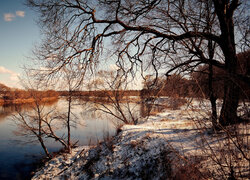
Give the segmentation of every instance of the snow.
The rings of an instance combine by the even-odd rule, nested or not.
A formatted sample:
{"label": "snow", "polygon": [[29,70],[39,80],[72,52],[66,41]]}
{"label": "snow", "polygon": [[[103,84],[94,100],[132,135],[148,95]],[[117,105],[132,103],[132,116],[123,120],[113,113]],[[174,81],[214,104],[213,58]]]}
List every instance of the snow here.
{"label": "snow", "polygon": [[[220,178],[221,171],[218,170],[218,165],[209,158],[209,154],[214,153],[209,147],[213,147],[225,149],[225,141],[220,137],[209,135],[209,131],[205,130],[201,131],[201,127],[209,126],[211,123],[208,121],[195,121],[207,118],[209,113],[206,108],[200,108],[209,106],[208,102],[201,104],[197,99],[177,109],[168,109],[156,115],[143,119],[139,125],[124,125],[121,132],[107,141],[101,143],[94,147],[79,147],[73,150],[72,154],[61,155],[48,162],[42,169],[38,171],[32,179],[36,180],[41,179],[133,179],[179,179],[183,174],[183,170],[187,177],[189,172],[192,177],[196,176],[199,177],[199,172],[214,173],[212,177]],[[247,166],[244,158],[239,156],[242,160],[241,164],[243,169],[249,169],[249,165]],[[249,134],[249,124],[241,128]],[[204,122],[201,126],[200,122]],[[228,149],[233,150],[233,147]]]}

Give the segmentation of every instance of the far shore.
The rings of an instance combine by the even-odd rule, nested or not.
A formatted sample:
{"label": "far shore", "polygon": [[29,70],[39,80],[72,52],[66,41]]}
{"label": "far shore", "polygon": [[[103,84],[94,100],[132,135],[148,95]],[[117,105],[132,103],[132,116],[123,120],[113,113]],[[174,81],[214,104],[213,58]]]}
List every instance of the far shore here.
{"label": "far shore", "polygon": [[[34,98],[30,98],[24,99],[18,98],[16,99],[10,100],[6,100],[0,99],[0,106],[7,105],[13,105],[28,104],[35,103],[36,100]],[[53,101],[58,100],[58,97],[44,97],[46,98],[42,98],[41,101],[42,102],[49,102]]]}

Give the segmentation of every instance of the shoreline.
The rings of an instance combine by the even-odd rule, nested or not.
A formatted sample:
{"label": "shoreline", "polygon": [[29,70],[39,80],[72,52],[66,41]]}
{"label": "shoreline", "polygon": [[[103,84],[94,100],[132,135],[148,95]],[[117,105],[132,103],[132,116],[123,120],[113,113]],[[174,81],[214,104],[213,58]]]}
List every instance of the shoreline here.
{"label": "shoreline", "polygon": [[[179,141],[169,144],[169,140],[178,138],[181,135],[188,135],[192,139],[186,142],[190,143],[187,147],[193,147],[196,145],[190,142],[192,141],[195,135],[195,131],[192,131],[194,124],[190,122],[188,114],[183,114],[182,109],[178,110],[169,110],[152,116],[146,119],[143,119],[142,123],[135,125],[124,125],[119,133],[107,141],[101,143],[96,146],[85,151],[81,155],[76,158],[74,163],[69,166],[72,156],[67,154],[59,156],[46,163],[44,167],[36,172],[32,179],[34,180],[50,178],[64,179],[66,177],[70,179],[93,179],[108,178],[113,179],[117,178],[126,179],[140,179],[140,177],[147,176],[155,177],[158,179],[166,177],[166,173],[169,176],[177,177],[179,167],[174,163],[171,168],[166,168],[168,160],[174,160],[183,164],[182,160],[178,159],[175,152],[172,149],[172,145],[176,150],[182,152],[181,148],[183,141]],[[180,132],[176,133],[177,126]],[[188,154],[194,153],[192,150]],[[146,174],[148,170],[151,174]],[[159,164],[163,165],[159,168]],[[173,169],[170,174],[170,169]],[[185,132],[191,132],[188,134]]]}
{"label": "shoreline", "polygon": [[[141,123],[134,125],[124,125],[119,133],[115,136],[95,146],[82,151],[83,146],[73,150],[76,154],[65,154],[57,156],[48,162],[39,170],[35,174],[32,178],[33,180],[46,179],[109,179],[167,179],[178,179],[191,177],[194,179],[210,179],[207,177],[220,177],[219,171],[220,167],[209,158],[212,152],[206,149],[206,145],[202,144],[204,139],[209,147],[218,148],[223,148],[218,146],[227,142],[223,138],[211,135],[209,129],[200,131],[201,127],[197,127],[196,120],[201,119],[208,116],[206,109],[200,109],[199,103],[194,102],[192,108],[188,109],[184,106],[176,110],[168,109],[163,112],[148,117],[147,119],[143,118]],[[244,130],[247,130],[250,124],[244,125],[242,124],[238,126]],[[247,163],[243,157],[238,163],[243,165]],[[203,124],[208,126],[212,123],[208,121]]]}
{"label": "shoreline", "polygon": [[[6,100],[0,99],[0,106],[11,105],[15,105],[30,104],[35,103],[36,100],[33,98],[22,99],[18,98],[19,99],[10,100]],[[46,98],[42,98],[41,101],[42,102],[44,103],[58,100],[60,98],[58,97],[44,97]]]}
{"label": "shoreline", "polygon": [[[160,179],[166,177],[166,175],[175,177],[179,176],[178,171],[179,167],[174,163],[171,168],[171,174],[169,168],[166,168],[168,160],[174,160],[177,162],[184,163],[179,159],[177,158],[176,153],[172,149],[172,145],[179,151],[181,151],[181,142],[176,142],[170,146],[169,141],[171,139],[175,139],[181,134],[186,136],[187,129],[194,129],[194,124],[190,122],[187,115],[179,121],[177,118],[183,115],[179,110],[169,110],[168,112],[164,112],[151,116],[146,120],[145,118],[142,123],[135,125],[125,125],[122,127],[120,132],[109,140],[101,143],[92,148],[87,149],[79,156],[82,147],[79,147],[78,156],[66,154],[57,157],[46,163],[44,167],[35,173],[35,175],[31,178],[34,180],[50,178],[62,179],[66,177],[70,179],[99,179],[103,178],[114,179],[118,178],[125,179],[141,179],[141,177],[148,178],[153,178]],[[195,132],[191,131],[188,135],[192,140]],[[176,126],[178,126],[180,134],[176,134],[175,132]],[[179,114],[175,117],[171,116],[173,111]],[[192,143],[188,146],[195,146]],[[192,150],[188,154],[194,153]],[[71,159],[75,159],[73,164]],[[148,170],[151,174],[146,174]]]}

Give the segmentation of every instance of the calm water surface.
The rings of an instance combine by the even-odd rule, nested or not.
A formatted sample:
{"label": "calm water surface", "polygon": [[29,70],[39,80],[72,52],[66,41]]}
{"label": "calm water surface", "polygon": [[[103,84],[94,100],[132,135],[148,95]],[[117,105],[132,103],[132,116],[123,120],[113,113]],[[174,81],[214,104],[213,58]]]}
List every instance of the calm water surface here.
{"label": "calm water surface", "polygon": [[[35,139],[29,138],[23,136],[19,136],[14,132],[18,130],[18,126],[13,119],[13,114],[15,114],[15,109],[13,106],[3,107],[0,106],[0,180],[23,179],[30,179],[30,172],[34,170],[35,164],[44,156],[44,152],[40,145]],[[108,133],[111,135],[114,135],[115,129],[113,121],[114,121],[111,117],[99,112],[99,113],[93,111],[89,103],[82,103],[80,105],[79,101],[75,101],[75,105],[73,107],[73,111],[76,116],[76,122],[75,127],[72,127],[71,133],[73,142],[79,141],[77,145],[88,145],[90,142],[95,144],[98,140],[102,140],[104,136]],[[58,100],[60,101],[50,104],[46,105],[46,110],[56,108],[63,112],[63,111],[67,112],[67,102],[63,99]],[[45,142],[47,147],[50,152],[54,152],[59,150],[62,146],[58,143],[52,140],[46,140]],[[23,106],[22,111],[29,112],[33,110],[28,106]],[[65,129],[61,129],[55,132],[60,135],[66,134]]]}

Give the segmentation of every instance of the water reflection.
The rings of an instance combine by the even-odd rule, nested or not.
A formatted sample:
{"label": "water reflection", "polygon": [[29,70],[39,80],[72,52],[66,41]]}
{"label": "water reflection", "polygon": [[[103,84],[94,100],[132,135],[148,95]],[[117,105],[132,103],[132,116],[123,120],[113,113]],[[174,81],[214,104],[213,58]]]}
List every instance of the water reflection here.
{"label": "water reflection", "polygon": [[[32,138],[28,138],[24,136],[17,136],[13,132],[18,130],[17,124],[13,121],[12,116],[16,114],[16,109],[20,110],[27,113],[32,113],[33,109],[33,105],[28,105],[16,106],[0,106],[0,175],[0,179],[29,179],[30,175],[29,174],[34,168],[34,164],[37,160],[44,156],[44,153],[39,143]],[[72,107],[73,113],[79,118],[76,118],[77,122],[73,128],[71,134],[73,143],[77,141],[79,145],[88,145],[91,140],[91,144],[103,139],[103,138],[107,132],[111,135],[115,134],[115,129],[110,117],[103,115],[99,112],[98,113],[90,112],[91,107],[91,103],[75,101]],[[67,103],[64,99],[60,99],[58,102],[48,103],[44,107],[44,111],[49,111],[54,108],[61,112],[66,112]],[[50,152],[57,151],[63,147],[58,143],[51,139],[46,138],[45,141],[46,146]],[[56,131],[58,136],[62,136],[66,134],[65,128],[61,128]]]}
{"label": "water reflection", "polygon": [[[0,106],[0,122],[4,120],[9,116],[10,116],[14,113],[15,113],[17,109],[19,109],[27,111],[31,110],[34,105],[35,104],[29,103],[25,103],[27,104],[21,104],[13,105],[9,104]],[[44,105],[48,107],[54,105],[58,102],[58,99],[55,99],[44,103]]]}
{"label": "water reflection", "polygon": [[[13,106],[10,105],[6,106],[0,106],[0,179],[27,179],[31,176],[29,174],[34,168],[34,164],[39,159],[44,156],[43,150],[38,142],[34,139],[23,136],[17,136],[13,132],[18,130],[17,124],[13,121],[12,116],[16,114],[16,110],[18,109],[26,113],[32,113],[33,107],[30,103],[25,105]],[[101,110],[100,112],[101,104],[97,104],[90,101],[86,101],[77,99],[74,99],[72,107],[72,111],[74,115],[74,126],[72,127],[71,134],[72,142],[78,142],[79,145],[89,145],[89,143],[94,144],[103,139],[106,134],[113,135],[115,134],[115,127],[118,123],[112,115],[104,114]],[[47,103],[44,107],[44,111],[47,112],[55,109],[60,112],[67,112],[67,100],[63,98],[56,101]],[[130,103],[131,108],[137,117],[148,114],[149,105],[144,103]],[[53,139],[45,138],[45,143],[49,152],[57,151],[62,147],[59,143],[54,141]],[[67,134],[65,126],[61,126],[61,122],[57,122],[58,129],[56,130],[56,134],[61,137]],[[106,104],[110,109],[114,110],[111,104]],[[124,104],[123,108],[126,108],[126,104]]]}

